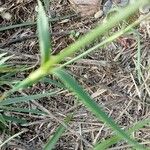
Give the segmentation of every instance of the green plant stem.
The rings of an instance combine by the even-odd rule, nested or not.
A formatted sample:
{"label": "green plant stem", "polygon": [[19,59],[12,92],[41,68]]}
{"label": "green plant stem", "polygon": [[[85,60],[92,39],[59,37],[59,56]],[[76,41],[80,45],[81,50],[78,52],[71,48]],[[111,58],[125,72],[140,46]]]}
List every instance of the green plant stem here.
{"label": "green plant stem", "polygon": [[106,21],[108,22],[103,22],[103,23],[81,38],[80,38],[74,43],[69,46],[61,51],[58,55],[52,57],[50,61],[45,64],[45,68],[48,67],[48,68],[54,65],[55,64],[60,62],[64,60],[64,58],[65,58],[71,55],[75,52],[79,51],[80,49],[85,47],[86,46],[87,46],[96,39],[96,38],[101,36],[112,28],[116,25],[121,21],[127,18],[131,15],[138,10],[139,6],[142,6],[148,3],[149,1],[150,0],[140,1],[142,0],[137,0],[136,2],[131,5],[130,4],[127,8],[121,9],[123,10],[118,11],[118,13],[111,18]]}
{"label": "green plant stem", "polygon": [[[78,40],[77,41],[61,51],[58,55],[54,56],[51,56],[49,61],[48,61],[42,66],[38,69],[29,75],[26,79],[22,81],[11,90],[0,97],[0,100],[4,99],[5,97],[13,92],[31,85],[36,82],[43,77],[48,74],[54,69],[55,65],[59,63],[65,59],[67,57],[78,51],[86,46],[96,39],[97,37],[101,36],[107,31],[116,25],[121,21],[125,19],[129,16],[131,15],[138,10],[138,8],[145,5],[149,3],[149,0],[142,0],[144,1],[139,0],[137,1],[131,5],[128,6],[128,7],[121,10],[113,17],[108,20],[109,22],[109,23],[107,22],[103,23],[93,30]],[[120,36],[121,34],[118,34],[118,36],[114,35],[113,39],[114,39]],[[122,30],[120,33],[122,32],[122,34],[124,33]],[[111,36],[110,38],[112,38]]]}
{"label": "green plant stem", "polygon": [[[96,145],[94,149],[95,150],[104,150],[108,148],[112,145],[120,141],[121,139],[121,138],[117,136],[114,136],[110,137],[111,138],[104,140],[106,141],[101,141],[101,143],[97,144]],[[133,132],[137,131],[138,130],[147,124],[150,124],[150,119],[145,119],[147,120],[143,120],[138,122],[133,125],[133,127],[132,127],[129,129],[128,129],[127,133],[130,134]]]}
{"label": "green plant stem", "polygon": [[102,121],[108,125],[116,132],[119,137],[124,139],[125,140],[131,145],[138,150],[147,150],[144,147],[135,141],[124,131],[115,123],[111,117],[107,117],[109,116],[104,112],[103,108],[94,101],[83,89],[74,78],[65,71],[60,69],[55,69],[53,72],[53,74],[59,78],[66,86],[70,91],[74,92],[74,93],[79,99],[87,108],[88,109],[96,116],[99,121]]}
{"label": "green plant stem", "polygon": [[40,0],[38,0],[38,15],[37,24],[38,34],[39,44],[41,56],[41,64],[43,64],[47,62],[50,58],[51,50],[52,52],[51,45],[50,36],[48,30],[49,32],[49,27],[48,20],[45,13],[44,9]]}
{"label": "green plant stem", "polygon": [[60,65],[59,68],[65,67],[66,66],[72,63],[85,56],[91,52],[109,43],[113,41],[122,35],[129,31],[134,27],[140,23],[140,22],[144,20],[150,16],[150,14],[149,14],[147,15],[146,15],[142,18],[140,18],[130,25],[126,27],[127,28],[120,30],[122,31],[119,31],[110,37],[100,43],[84,52],[81,54],[73,58],[65,63]]}
{"label": "green plant stem", "polygon": [[[61,136],[64,132],[66,128],[65,126],[61,124],[57,129],[55,133],[52,138],[50,138],[48,142],[45,146],[44,150],[52,150],[55,146],[57,142]],[[71,115],[69,115],[69,116],[65,118],[64,123],[67,124],[70,122],[73,116]]]}

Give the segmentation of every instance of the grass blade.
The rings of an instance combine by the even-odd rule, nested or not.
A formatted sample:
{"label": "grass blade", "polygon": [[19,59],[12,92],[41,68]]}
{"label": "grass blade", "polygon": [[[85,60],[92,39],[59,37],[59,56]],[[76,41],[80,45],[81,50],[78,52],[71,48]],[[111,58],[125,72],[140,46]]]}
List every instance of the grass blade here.
{"label": "grass blade", "polygon": [[142,0],[144,1],[137,0],[137,1],[125,8],[119,10],[119,12],[111,17],[111,18],[107,20],[108,21],[101,24],[94,29],[92,30],[88,33],[77,40],[77,41],[70,45],[66,48],[61,51],[62,52],[50,59],[54,59],[49,62],[48,62],[47,66],[50,65],[50,67],[53,63],[53,65],[62,61],[67,57],[78,51],[82,48],[83,48],[88,45],[92,42],[97,38],[101,36],[112,28],[116,25],[121,21],[127,18],[132,14],[138,10],[140,5],[141,6],[145,5],[150,1],[148,0]]}
{"label": "grass blade", "polygon": [[[100,144],[96,144],[95,148],[93,149],[96,150],[103,150],[108,149],[111,145],[115,144],[121,140],[123,140],[119,137],[117,136],[113,136],[108,139],[104,141],[100,141],[102,142]],[[143,120],[138,122],[126,132],[130,134],[131,134],[136,131],[143,127],[144,126],[148,124],[150,124],[150,119],[145,119],[147,120]]]}
{"label": "grass blade", "polygon": [[[2,32],[6,30],[9,30],[17,28],[25,27],[32,26],[36,25],[36,22],[23,22],[25,23],[16,24],[5,26],[0,26],[0,32]],[[50,22],[55,22],[61,20],[68,19],[68,18],[76,16],[76,14],[71,14],[73,15],[62,16],[54,18],[50,18],[49,21]]]}
{"label": "grass blade", "polygon": [[43,7],[41,2],[38,0],[38,18],[37,23],[38,31],[39,41],[41,56],[41,64],[43,64],[47,62],[49,60],[51,51],[50,42],[49,27],[48,19],[47,18]]}
{"label": "grass blade", "polygon": [[120,12],[112,17],[110,20],[105,23],[103,23],[96,28],[90,32],[88,33],[77,41],[61,51],[61,53],[60,53],[55,56],[51,56],[49,61],[45,64],[33,72],[24,80],[18,84],[10,91],[9,90],[9,94],[8,93],[4,93],[0,98],[0,100],[4,99],[5,97],[17,90],[25,88],[41,79],[41,78],[45,76],[51,72],[52,69],[53,71],[54,66],[62,61],[67,57],[78,51],[82,48],[94,41],[97,37],[99,37],[105,33],[110,29],[116,25],[121,21],[124,19],[125,19],[136,11],[139,7],[140,6],[142,6],[148,3],[149,1],[150,0],[145,0],[141,1],[139,0],[135,2],[134,5],[130,5],[126,8],[123,8],[123,10],[120,10]]}
{"label": "grass blade", "polygon": [[5,120],[5,121],[9,121],[18,123],[19,124],[24,124],[28,122],[24,119],[17,118],[12,116],[2,115]]}
{"label": "grass blade", "polygon": [[26,102],[33,100],[39,99],[45,97],[52,96],[58,93],[60,91],[51,91],[53,92],[45,93],[44,93],[32,95],[20,97],[10,98],[4,100],[0,102],[0,106],[8,105],[13,104],[19,103]]}
{"label": "grass blade", "polygon": [[[66,128],[64,125],[60,125],[57,129],[55,133],[52,138],[50,138],[44,149],[45,150],[52,150],[55,146],[57,142],[61,136],[64,132]],[[64,121],[65,124],[68,124],[72,118],[72,114],[71,116],[66,117]]]}
{"label": "grass blade", "polygon": [[149,13],[148,15],[144,16],[146,17],[140,18],[128,26],[126,28],[119,31],[115,33],[109,37],[105,40],[98,44],[85,51],[81,54],[64,63],[65,64],[62,64],[58,67],[60,68],[64,67],[74,62],[90,53],[99,48],[105,46],[105,45],[110,43],[115,40],[119,37],[127,32],[128,32],[135,26],[150,16]]}
{"label": "grass blade", "polygon": [[127,142],[135,148],[141,150],[145,150],[145,148],[138,143],[134,141],[134,140],[130,138],[130,136],[126,133],[109,117],[108,116],[98,104],[92,99],[90,97],[82,88],[82,87],[78,85],[78,84],[66,71],[60,70],[59,71],[58,69],[53,72],[58,78],[62,80],[62,81],[66,86],[69,89],[75,93],[75,94],[86,107],[97,117],[97,119],[104,122],[112,128],[118,135],[120,137],[127,141]]}
{"label": "grass blade", "polygon": [[7,124],[2,114],[0,114],[0,122],[5,125],[7,125]]}
{"label": "grass blade", "polygon": [[4,32],[3,31],[17,28],[31,26],[36,25],[36,22],[23,22],[25,23],[11,25],[2,27],[0,27],[0,32]]}
{"label": "grass blade", "polygon": [[0,110],[1,109],[6,111],[7,109],[7,113],[9,111],[14,112],[16,112],[29,113],[41,115],[46,114],[45,112],[40,111],[36,109],[20,108],[10,107],[0,106]]}
{"label": "grass blade", "polygon": [[49,12],[50,1],[52,0],[43,0],[46,12]]}

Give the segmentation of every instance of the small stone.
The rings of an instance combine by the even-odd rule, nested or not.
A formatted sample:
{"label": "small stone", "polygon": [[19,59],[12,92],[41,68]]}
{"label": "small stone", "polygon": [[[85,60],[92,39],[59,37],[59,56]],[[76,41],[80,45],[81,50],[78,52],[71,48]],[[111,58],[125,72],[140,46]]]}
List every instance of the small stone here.
{"label": "small stone", "polygon": [[71,3],[70,4],[74,10],[75,11],[78,13],[80,13],[80,15],[85,17],[89,16],[93,16],[94,14],[100,10],[100,8],[102,0],[67,0]]}
{"label": "small stone", "polygon": [[112,2],[113,1],[109,0],[104,4],[103,9],[103,13],[106,14],[109,12],[112,7]]}
{"label": "small stone", "polygon": [[0,13],[1,13],[7,8],[2,7],[0,7]]}
{"label": "small stone", "polygon": [[11,14],[6,12],[7,13],[3,13],[2,15],[3,19],[10,20],[12,16]]}
{"label": "small stone", "polygon": [[38,6],[35,6],[35,12],[38,12]]}
{"label": "small stone", "polygon": [[95,12],[94,18],[97,19],[103,16],[103,11],[101,10],[99,11],[96,13]]}

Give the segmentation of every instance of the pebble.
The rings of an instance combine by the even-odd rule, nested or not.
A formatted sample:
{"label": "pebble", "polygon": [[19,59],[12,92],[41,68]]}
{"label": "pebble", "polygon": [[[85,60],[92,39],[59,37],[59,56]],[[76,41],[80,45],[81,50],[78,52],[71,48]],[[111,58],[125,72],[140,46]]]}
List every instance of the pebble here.
{"label": "pebble", "polygon": [[107,14],[110,10],[112,7],[112,0],[109,0],[104,4],[103,9],[104,14]]}
{"label": "pebble", "polygon": [[94,18],[97,19],[103,16],[103,14],[104,14],[102,10],[98,11],[96,14],[95,12]]}

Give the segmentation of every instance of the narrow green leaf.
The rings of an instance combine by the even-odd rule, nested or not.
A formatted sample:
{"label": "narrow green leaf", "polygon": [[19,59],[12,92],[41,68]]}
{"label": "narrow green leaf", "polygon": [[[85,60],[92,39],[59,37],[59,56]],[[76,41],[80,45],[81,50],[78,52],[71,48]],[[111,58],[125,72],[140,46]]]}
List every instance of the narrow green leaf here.
{"label": "narrow green leaf", "polygon": [[49,60],[51,51],[50,44],[49,26],[48,20],[45,13],[44,9],[41,2],[38,0],[38,16],[37,23],[38,31],[39,41],[41,56],[41,64],[43,64],[47,62]]}
{"label": "narrow green leaf", "polygon": [[[37,24],[36,22],[22,22],[24,23],[10,25],[6,26],[0,26],[0,32],[4,32],[3,31],[12,29],[24,27],[33,26]],[[70,14],[66,16],[62,16],[54,18],[50,18],[49,21],[50,22],[56,22],[60,20],[68,19],[68,18],[76,16],[76,14],[71,14],[73,15]]]}
{"label": "narrow green leaf", "polygon": [[23,102],[27,102],[32,100],[36,100],[44,97],[52,96],[58,93],[58,91],[51,91],[53,92],[45,93],[44,93],[32,95],[20,97],[10,98],[4,100],[0,102],[0,106],[14,104]]}
{"label": "narrow green leaf", "polygon": [[55,146],[57,142],[61,136],[64,132],[65,131],[65,127],[62,125],[60,125],[56,131],[53,137],[52,138],[51,140],[50,138],[50,142],[49,140],[44,149],[45,150],[52,150]]}
{"label": "narrow green leaf", "polygon": [[50,2],[52,0],[43,0],[44,2],[45,9],[48,13],[49,10]]}
{"label": "narrow green leaf", "polygon": [[[21,72],[31,69],[31,67],[23,65],[17,66],[15,66],[11,64],[7,65],[4,65],[0,66],[0,72],[4,73],[8,73],[4,75],[8,76],[6,75],[9,73],[14,74],[18,72]],[[1,78],[1,77],[0,76],[0,78]]]}
{"label": "narrow green leaf", "polygon": [[6,132],[7,126],[0,122],[0,133],[1,133],[5,130]]}
{"label": "narrow green leaf", "polygon": [[36,25],[36,22],[23,22],[25,23],[11,25],[0,27],[0,32],[4,32],[3,31],[17,28],[31,26]]}
{"label": "narrow green leaf", "polygon": [[47,70],[46,70],[42,67],[40,67],[40,68],[30,74],[27,78],[22,81],[18,83],[10,90],[4,93],[2,93],[4,94],[0,96],[0,101],[4,101],[2,100],[9,96],[14,92],[20,90],[21,90],[30,86],[34,84],[35,83],[37,83],[40,79],[46,75]]}
{"label": "narrow green leaf", "polygon": [[20,108],[16,107],[18,108],[12,107],[10,107],[0,106],[0,110],[1,109],[5,111],[8,110],[6,111],[17,112],[29,113],[36,114],[42,114],[40,115],[45,114],[47,113],[40,111],[36,109]]}
{"label": "narrow green leaf", "polygon": [[4,79],[7,78],[5,79],[10,79],[14,74],[15,76],[15,73],[8,73],[0,76],[0,80]]}
{"label": "narrow green leaf", "polygon": [[[17,85],[10,91],[1,96],[0,99],[2,99],[6,97],[17,90],[25,88],[31,85],[39,80],[51,72],[55,66],[57,64],[64,60],[66,57],[71,55],[75,52],[79,51],[82,48],[89,44],[93,41],[98,37],[99,37],[105,33],[110,29],[116,25],[121,21],[129,16],[135,12],[139,7],[140,6],[142,6],[148,3],[150,1],[148,0],[144,0],[142,1],[138,0],[131,5],[130,5],[126,8],[124,8],[116,15],[111,18],[110,19],[110,20],[104,23],[103,23],[93,30],[81,38],[76,42],[72,44],[63,50],[59,54],[55,56],[51,56],[50,60],[45,64],[30,74],[26,79],[22,81]],[[119,35],[118,36],[114,35],[117,39]],[[137,23],[133,24],[136,25],[136,24]]]}
{"label": "narrow green leaf", "polygon": [[17,118],[12,116],[2,115],[5,120],[6,121],[10,121],[15,122],[19,124],[24,124],[28,122],[24,119]]}
{"label": "narrow green leaf", "polygon": [[145,150],[145,148],[135,141],[117,125],[112,119],[113,118],[108,117],[108,116],[98,104],[92,99],[90,97],[83,89],[66,71],[60,70],[59,71],[58,69],[53,72],[54,74],[55,75],[62,80],[62,81],[66,86],[69,89],[74,92],[76,96],[78,96],[79,99],[100,121],[102,121],[111,127],[118,135],[120,137],[127,141],[127,142],[135,148],[139,150]]}
{"label": "narrow green leaf", "polygon": [[71,44],[67,47],[62,50],[58,55],[52,57],[53,60],[49,61],[47,65],[47,66],[50,65],[50,66],[60,62],[64,60],[64,58],[65,58],[69,56],[76,52],[77,52],[82,48],[83,48],[88,45],[92,42],[97,38],[101,36],[112,28],[116,25],[121,21],[125,19],[131,15],[139,9],[139,6],[142,6],[148,4],[149,0],[145,0],[141,1],[142,0],[137,0],[137,1],[132,3],[132,4],[125,8],[120,9],[119,13],[117,13],[110,18],[110,19],[105,22],[104,22],[94,29],[92,30],[88,33],[80,38],[75,42]]}
{"label": "narrow green leaf", "polygon": [[4,125],[8,125],[7,124],[2,114],[0,114],[0,122],[4,124]]}
{"label": "narrow green leaf", "polygon": [[[57,129],[55,133],[52,138],[50,138],[45,146],[44,150],[52,150],[55,146],[57,142],[61,136],[64,132],[66,128],[64,125],[60,125]],[[71,115],[67,117],[66,117],[64,121],[65,124],[68,124],[72,118],[72,115]]]}
{"label": "narrow green leaf", "polygon": [[105,45],[110,43],[115,40],[119,37],[127,32],[129,32],[132,28],[138,24],[143,20],[144,20],[150,16],[148,15],[144,16],[146,17],[140,18],[128,26],[126,28],[114,33],[114,34],[109,37],[103,41],[94,46],[80,54],[73,58],[63,64],[62,64],[58,67],[60,68],[64,67],[78,60],[79,59],[84,57],[90,53],[97,49],[102,50],[98,48],[102,47],[106,46]]}
{"label": "narrow green leaf", "polygon": [[[119,137],[117,136],[114,136],[110,137],[111,138],[104,140],[106,141],[101,141],[101,144],[99,141],[100,144],[97,143],[94,149],[95,150],[103,150],[107,149],[114,144],[115,144],[121,140],[123,140]],[[130,128],[127,132],[127,133],[131,134],[136,131],[143,127],[144,126],[148,124],[150,124],[150,119],[148,119],[140,121],[133,125],[134,126]]]}

